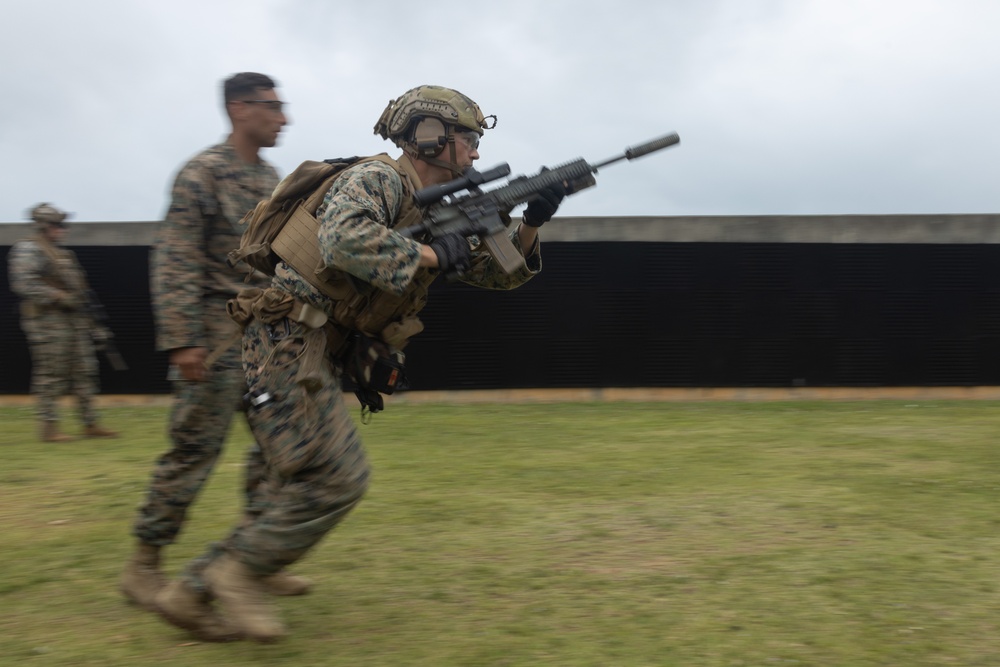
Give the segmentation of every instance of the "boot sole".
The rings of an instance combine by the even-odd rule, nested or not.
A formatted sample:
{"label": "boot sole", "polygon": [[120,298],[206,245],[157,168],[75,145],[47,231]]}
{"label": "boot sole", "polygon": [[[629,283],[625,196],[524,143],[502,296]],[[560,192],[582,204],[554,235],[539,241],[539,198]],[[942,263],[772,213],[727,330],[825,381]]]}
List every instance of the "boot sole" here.
{"label": "boot sole", "polygon": [[274,643],[278,642],[288,636],[288,632],[282,632],[279,634],[267,635],[263,635],[247,633],[243,635],[243,638],[251,640],[263,644]]}
{"label": "boot sole", "polygon": [[217,643],[224,643],[237,641],[243,638],[242,634],[236,631],[231,634],[221,635],[213,635],[207,634],[202,630],[198,624],[190,622],[175,616],[161,606],[154,604],[155,612],[159,615],[161,619],[173,626],[190,632],[193,636],[202,641]]}

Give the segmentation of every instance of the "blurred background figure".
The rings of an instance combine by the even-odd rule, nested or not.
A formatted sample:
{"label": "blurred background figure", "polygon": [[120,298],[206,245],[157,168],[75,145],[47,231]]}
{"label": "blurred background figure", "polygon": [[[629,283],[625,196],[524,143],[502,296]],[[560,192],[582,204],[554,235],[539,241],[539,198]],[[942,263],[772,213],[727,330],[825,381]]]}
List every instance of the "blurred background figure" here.
{"label": "blurred background figure", "polygon": [[93,400],[99,389],[98,364],[95,344],[109,338],[110,333],[92,320],[89,307],[90,291],[84,270],[73,252],[60,246],[66,231],[67,213],[47,203],[41,203],[29,211],[35,235],[14,243],[8,256],[9,280],[12,290],[20,299],[21,326],[29,344],[32,363],[31,393],[36,396],[41,440],[47,442],[66,442],[74,438],[59,431],[57,399],[66,394],[76,395],[84,437],[114,437],[119,434],[99,426]]}
{"label": "blurred background figure", "polygon": [[[255,72],[239,72],[222,81],[222,102],[232,130],[223,141],[201,151],[182,166],[173,181],[168,209],[150,254],[151,299],[156,322],[158,350],[168,353],[173,390],[173,404],[168,423],[169,449],[156,459],[147,491],[132,528],[137,546],[125,566],[119,587],[127,600],[146,610],[156,611],[155,598],[166,583],[161,567],[163,550],[175,542],[186,521],[189,510],[219,460],[234,414],[240,410],[247,391],[241,358],[240,330],[227,315],[226,302],[247,286],[245,269],[229,267],[226,256],[240,245],[244,227],[240,221],[274,190],[280,180],[276,169],[259,155],[262,149],[274,147],[288,122],[285,102],[279,98],[274,78]],[[254,441],[246,454],[245,512],[248,522],[263,509],[255,499],[264,497],[266,465],[259,445]],[[303,595],[312,582],[283,572],[269,579],[270,591],[278,595]],[[270,278],[259,273],[255,284],[266,285]]]}

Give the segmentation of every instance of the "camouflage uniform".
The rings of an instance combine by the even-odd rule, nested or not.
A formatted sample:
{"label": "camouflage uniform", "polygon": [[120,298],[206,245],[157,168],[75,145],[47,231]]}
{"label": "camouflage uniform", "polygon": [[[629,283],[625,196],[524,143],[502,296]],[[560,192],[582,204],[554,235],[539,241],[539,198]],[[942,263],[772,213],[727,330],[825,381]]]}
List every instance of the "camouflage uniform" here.
{"label": "camouflage uniform", "polygon": [[[249,164],[240,158],[230,144],[222,143],[203,151],[183,167],[174,181],[170,206],[151,254],[151,290],[157,322],[157,347],[165,351],[189,347],[205,347],[211,352],[230,346],[215,359],[203,383],[174,378],[174,399],[168,427],[172,448],[157,460],[147,498],[140,511],[132,533],[143,543],[156,546],[172,544],[181,528],[185,515],[218,459],[233,416],[245,391],[235,325],[225,316],[225,302],[245,286],[243,272],[229,268],[225,255],[240,244],[242,217],[272,192],[278,181],[277,171],[268,163]],[[255,444],[248,453],[246,486],[248,505],[264,470],[259,448]]]}
{"label": "camouflage uniform", "polygon": [[8,259],[10,285],[13,292],[21,298],[21,325],[29,344],[32,362],[31,393],[38,397],[37,414],[42,422],[53,423],[58,420],[57,398],[70,393],[77,398],[81,420],[86,427],[92,427],[98,422],[92,399],[99,390],[99,368],[92,336],[103,332],[83,310],[87,289],[85,273],[73,251],[57,246],[40,234],[35,238],[19,241],[12,246]]}
{"label": "camouflage uniform", "polygon": [[[202,577],[203,568],[226,551],[261,577],[278,571],[301,558],[359,502],[369,484],[369,463],[344,400],[341,369],[329,354],[309,360],[308,347],[311,330],[287,318],[269,324],[253,318],[245,328],[243,338],[243,363],[250,392],[273,397],[272,401],[248,411],[248,421],[274,476],[263,511],[253,523],[245,522],[236,528],[222,549],[218,544],[190,564],[181,576],[187,585],[202,592],[208,589]],[[394,224],[405,192],[396,170],[382,162],[367,162],[347,169],[334,183],[317,212],[321,254],[325,263],[361,277],[378,289],[399,295],[418,271],[419,244],[387,230]],[[473,269],[463,278],[472,285],[496,289],[511,289],[524,283],[542,268],[537,246],[527,258],[527,267],[515,275],[504,274],[488,255],[474,255]],[[285,263],[279,263],[270,288],[318,308],[332,318],[335,304]],[[311,362],[320,368],[306,368],[309,376],[325,380],[310,386],[300,382],[302,367]]]}

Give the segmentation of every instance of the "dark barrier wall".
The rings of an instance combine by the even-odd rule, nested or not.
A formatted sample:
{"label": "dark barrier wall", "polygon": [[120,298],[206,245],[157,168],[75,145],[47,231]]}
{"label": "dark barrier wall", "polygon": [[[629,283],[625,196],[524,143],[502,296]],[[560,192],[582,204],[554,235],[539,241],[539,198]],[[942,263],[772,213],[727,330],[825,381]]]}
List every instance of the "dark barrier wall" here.
{"label": "dark barrier wall", "polygon": [[[101,387],[103,393],[170,393],[166,378],[166,355],[155,351],[153,315],[149,303],[148,248],[136,246],[72,246],[88,274],[91,286],[106,309],[116,343],[129,368],[123,372],[113,372],[101,357]],[[0,393],[27,393],[30,382],[30,362],[28,346],[19,327],[17,299],[10,293],[7,263],[8,247],[0,247],[2,273],[0,279],[0,341],[3,371],[0,375]]]}
{"label": "dark barrier wall", "polygon": [[545,270],[527,286],[510,293],[486,294],[468,287],[446,286],[434,295],[426,311],[427,330],[413,342],[410,355],[414,388],[599,387],[720,387],[995,385],[1000,383],[1000,246],[675,243],[625,243],[553,243],[546,246]]}
{"label": "dark barrier wall", "polygon": [[[782,225],[793,221],[746,219],[741,240],[663,241],[660,237],[692,238],[676,231],[696,219],[673,219],[673,232],[635,232],[647,224],[605,227],[626,241],[601,240],[590,225],[556,227],[544,247],[544,271],[526,286],[512,292],[492,292],[439,281],[422,316],[427,328],[407,349],[411,387],[416,390],[563,387],[720,387],[1000,385],[1000,244],[969,242],[979,237],[995,239],[999,221],[993,216],[958,216],[945,219],[875,219],[889,224],[876,233],[853,218],[840,225],[798,227],[798,237],[810,238],[817,233],[855,235],[849,242],[801,242],[790,240]],[[74,245],[106,309],[130,371],[115,374],[102,362],[102,388],[105,393],[167,393],[165,356],[153,352],[153,325],[149,302],[146,245]],[[3,345],[0,393],[26,393],[30,369],[27,348],[17,324],[16,306],[7,286],[7,246],[0,246],[0,341]],[[718,229],[741,219],[709,220]],[[693,225],[696,235],[709,235],[706,226]]]}

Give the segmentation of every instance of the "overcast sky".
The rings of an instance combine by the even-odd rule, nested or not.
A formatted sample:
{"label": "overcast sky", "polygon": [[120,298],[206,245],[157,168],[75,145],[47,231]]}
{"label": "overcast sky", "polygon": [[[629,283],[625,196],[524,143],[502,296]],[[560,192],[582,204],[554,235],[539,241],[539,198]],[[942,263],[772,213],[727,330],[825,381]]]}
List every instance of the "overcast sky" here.
{"label": "overcast sky", "polygon": [[421,83],[459,88],[500,120],[482,142],[480,168],[507,161],[516,175],[581,157],[597,163],[628,147],[676,130],[680,146],[601,170],[597,186],[567,199],[560,216],[989,213],[1000,211],[997,162],[1000,157],[1000,1],[980,0],[503,0],[485,3],[379,0],[6,0],[0,27],[0,153],[5,174],[0,185],[0,222],[22,222],[27,207],[44,200],[74,212],[78,221],[142,221],[162,218],[173,175],[186,160],[227,133],[220,97],[220,80],[237,71],[263,71],[278,80],[292,123],[265,156],[284,175],[304,160],[397,150],[371,133],[388,100]]}

